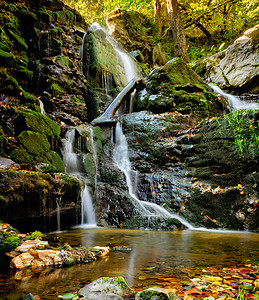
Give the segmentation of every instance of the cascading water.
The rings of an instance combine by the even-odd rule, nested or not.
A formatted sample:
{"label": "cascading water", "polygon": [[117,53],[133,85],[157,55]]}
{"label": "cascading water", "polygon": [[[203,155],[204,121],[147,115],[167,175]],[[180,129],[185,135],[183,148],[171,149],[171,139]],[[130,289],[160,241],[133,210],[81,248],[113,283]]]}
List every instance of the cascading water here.
{"label": "cascading water", "polygon": [[213,90],[215,92],[220,94],[225,97],[228,101],[231,108],[235,111],[241,109],[259,109],[259,104],[254,102],[251,102],[240,100],[240,98],[236,96],[223,92],[218,86],[210,84],[210,86]]}
{"label": "cascading water", "polygon": [[178,220],[189,229],[194,229],[194,227],[185,220],[177,215],[178,214],[173,214],[169,212],[164,208],[154,203],[139,200],[133,191],[133,186],[131,177],[132,173],[131,166],[128,153],[128,146],[126,138],[122,130],[120,123],[119,122],[116,124],[115,143],[113,153],[113,159],[116,166],[124,173],[129,193],[133,200],[140,213],[144,216],[153,216],[165,218],[174,218]]}
{"label": "cascading water", "polygon": [[73,148],[75,137],[75,128],[67,131],[65,138],[63,141],[63,159],[65,167],[65,172],[71,176],[76,178],[83,182],[83,186],[81,190],[81,226],[88,226],[92,227],[96,226],[96,222],[94,210],[92,202],[92,199],[87,186],[87,178],[85,174],[81,165],[80,155],[74,152]]}
{"label": "cascading water", "polygon": [[118,47],[118,42],[117,42],[108,34],[106,30],[97,23],[93,23],[90,27],[89,29],[92,31],[100,30],[104,33],[107,40],[112,46],[118,55],[118,56],[121,60],[125,71],[125,76],[128,82],[134,78],[138,78],[139,76],[137,68],[133,58],[124,51]]}

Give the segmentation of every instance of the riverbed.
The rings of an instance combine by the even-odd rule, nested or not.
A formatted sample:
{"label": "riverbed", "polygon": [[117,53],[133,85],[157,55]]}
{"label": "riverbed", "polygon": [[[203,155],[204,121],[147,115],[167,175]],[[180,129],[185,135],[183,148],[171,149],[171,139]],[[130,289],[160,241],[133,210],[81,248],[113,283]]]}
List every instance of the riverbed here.
{"label": "riverbed", "polygon": [[243,232],[229,232],[225,233],[193,231],[189,230],[174,232],[163,232],[140,230],[132,230],[104,228],[75,228],[68,231],[49,234],[46,238],[52,244],[57,246],[67,243],[73,247],[78,246],[109,246],[114,249],[108,256],[89,264],[83,264],[66,267],[45,268],[40,270],[27,269],[23,271],[5,270],[0,270],[0,298],[7,300],[22,299],[30,292],[47,300],[52,299],[58,299],[58,295],[76,291],[85,285],[102,276],[123,276],[131,288],[138,289],[154,285],[162,278],[168,277],[186,280],[186,274],[192,270],[201,270],[206,267],[215,266],[230,266],[251,264],[252,265],[259,265],[259,234]]}

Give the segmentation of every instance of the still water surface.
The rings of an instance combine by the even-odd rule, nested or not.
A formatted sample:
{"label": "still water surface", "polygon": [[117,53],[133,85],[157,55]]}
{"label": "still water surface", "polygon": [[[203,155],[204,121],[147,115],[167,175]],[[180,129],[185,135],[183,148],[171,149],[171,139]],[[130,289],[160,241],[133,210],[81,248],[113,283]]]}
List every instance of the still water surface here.
{"label": "still water surface", "polygon": [[112,251],[109,256],[89,264],[77,265],[65,268],[46,268],[40,272],[31,270],[6,272],[0,271],[0,299],[12,300],[20,299],[30,292],[35,295],[39,295],[44,299],[57,299],[58,295],[75,291],[94,280],[103,276],[123,276],[131,288],[140,288],[144,286],[154,285],[157,279],[167,277],[172,277],[184,279],[188,268],[200,269],[211,266],[228,266],[250,264],[259,265],[259,234],[247,233],[222,233],[193,231],[189,230],[174,232],[164,232],[133,230],[96,228],[88,229],[78,228],[68,231],[49,235],[47,239],[51,241],[57,238],[60,244],[68,243],[72,246],[127,246],[132,251]]}

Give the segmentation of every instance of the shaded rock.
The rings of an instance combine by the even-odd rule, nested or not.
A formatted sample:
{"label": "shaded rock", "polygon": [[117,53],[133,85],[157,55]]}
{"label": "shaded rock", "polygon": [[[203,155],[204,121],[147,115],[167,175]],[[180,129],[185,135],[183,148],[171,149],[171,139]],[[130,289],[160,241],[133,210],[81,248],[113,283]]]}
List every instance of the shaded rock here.
{"label": "shaded rock", "polygon": [[135,300],[174,300],[178,300],[179,298],[172,292],[162,288],[158,287],[151,287],[151,288],[144,290],[140,292],[136,295]]}
{"label": "shaded rock", "polygon": [[30,293],[28,294],[27,294],[23,300],[36,300],[36,298]]}
{"label": "shaded rock", "polygon": [[[86,299],[87,299],[89,293],[99,293],[100,297],[101,297],[107,293],[109,294],[111,293],[117,295],[121,296],[121,297],[129,295],[131,291],[123,277],[103,277],[94,281],[90,284],[79,290],[78,293],[79,296],[86,296],[85,300]],[[112,295],[109,295],[107,300],[112,298],[108,298]],[[98,298],[101,299],[106,299],[105,297],[103,298]],[[96,299],[94,298],[88,298],[91,299]],[[114,298],[117,299],[122,299],[120,298]]]}

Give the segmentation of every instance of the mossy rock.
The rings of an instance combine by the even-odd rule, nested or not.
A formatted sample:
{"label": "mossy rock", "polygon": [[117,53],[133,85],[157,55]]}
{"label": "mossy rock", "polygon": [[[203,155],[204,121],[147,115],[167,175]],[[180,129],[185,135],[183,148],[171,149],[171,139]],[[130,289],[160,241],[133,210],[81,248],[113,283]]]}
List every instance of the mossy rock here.
{"label": "mossy rock", "polygon": [[14,42],[15,47],[18,49],[22,50],[27,51],[28,47],[28,46],[25,41],[22,37],[16,34],[11,30],[9,28],[8,33],[10,37]]}
{"label": "mossy rock", "polygon": [[2,127],[0,125],[0,158],[1,156],[4,157],[5,155],[5,150],[8,143],[8,139],[3,135]]}
{"label": "mossy rock", "polygon": [[31,155],[30,156],[26,149],[22,149],[21,148],[13,150],[10,154],[11,157],[16,163],[21,164],[22,167],[29,166],[32,164],[33,159]]}
{"label": "mossy rock", "polygon": [[4,49],[0,49],[0,61],[1,65],[8,67],[14,67],[16,63],[16,61],[14,55],[12,53],[6,52],[8,49],[2,50]]}
{"label": "mossy rock", "polygon": [[46,155],[50,149],[50,145],[47,138],[42,134],[37,132],[27,131],[23,131],[18,137],[20,143],[28,152],[28,153],[32,155],[41,157]]}
{"label": "mossy rock", "polygon": [[19,95],[22,89],[20,88],[19,84],[16,79],[10,76],[3,81],[0,86],[0,91],[3,93],[9,93],[17,95]]}
{"label": "mossy rock", "polygon": [[136,102],[136,110],[149,110],[155,113],[169,112],[176,111],[180,112],[183,114],[191,114],[203,118],[222,114],[224,108],[224,104],[220,102],[214,94],[210,92],[210,88],[203,81],[181,58],[175,58],[162,67],[153,70],[147,78],[146,89],[140,93]]}
{"label": "mossy rock", "polygon": [[65,169],[63,161],[59,155],[54,151],[51,150],[49,153],[49,160],[56,169],[56,172],[59,172],[64,173],[65,171]]}
{"label": "mossy rock", "polygon": [[35,132],[40,133],[47,137],[49,141],[49,142],[56,141],[58,140],[60,132],[60,127],[52,120],[46,116],[40,113],[34,111],[28,110],[19,110],[17,116],[15,120],[16,130],[19,133],[26,130]]}

